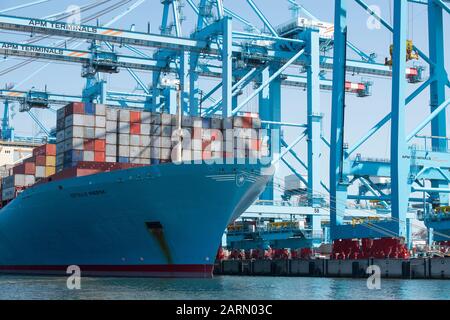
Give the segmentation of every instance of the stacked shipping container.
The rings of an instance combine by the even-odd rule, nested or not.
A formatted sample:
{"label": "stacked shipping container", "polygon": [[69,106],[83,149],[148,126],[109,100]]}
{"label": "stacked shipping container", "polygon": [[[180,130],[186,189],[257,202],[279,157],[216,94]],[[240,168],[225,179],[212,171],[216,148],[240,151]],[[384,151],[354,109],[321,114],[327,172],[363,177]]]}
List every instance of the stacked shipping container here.
{"label": "stacked shipping container", "polygon": [[32,157],[25,160],[20,164],[12,168],[9,176],[2,178],[2,184],[1,201],[7,201],[13,199],[17,192],[36,183],[36,181],[49,177],[55,174],[56,170],[56,146],[53,144],[47,144],[34,149]]}
{"label": "stacked shipping container", "polygon": [[[197,161],[225,158],[257,158],[263,155],[262,141],[259,131],[262,123],[256,114],[245,114],[241,116],[224,119],[183,116],[179,125],[176,115],[90,104],[73,103],[58,111],[57,142],[57,171],[76,166],[79,162],[84,161],[128,163],[146,165],[171,162],[172,160]],[[181,135],[183,140],[181,159],[173,158],[175,146],[179,145],[181,140],[176,139]],[[177,130],[182,128],[182,134]]]}
{"label": "stacked shipping container", "polygon": [[[205,118],[182,115],[180,124],[176,115],[105,106],[101,104],[83,103],[72,103],[57,111],[57,145],[47,144],[34,149],[33,156],[9,170],[9,176],[2,179],[2,201],[8,201],[14,198],[18,192],[38,182],[43,183],[52,180],[57,180],[138,166],[165,163],[173,161],[201,161],[237,158],[257,158],[268,155],[267,143],[263,143],[260,131],[261,122],[256,114],[245,114],[241,116],[224,119],[218,118]],[[182,151],[176,152],[181,145]]]}

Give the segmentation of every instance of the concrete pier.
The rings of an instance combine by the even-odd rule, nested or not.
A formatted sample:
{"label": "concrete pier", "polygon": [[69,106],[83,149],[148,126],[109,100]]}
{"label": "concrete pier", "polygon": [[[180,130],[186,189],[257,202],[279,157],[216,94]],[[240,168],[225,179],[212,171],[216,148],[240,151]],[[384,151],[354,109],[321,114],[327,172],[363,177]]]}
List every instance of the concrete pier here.
{"label": "concrete pier", "polygon": [[367,268],[370,266],[378,266],[381,278],[411,279],[450,279],[450,257],[444,258],[430,258],[400,259],[369,259],[349,260],[307,259],[289,260],[226,260],[217,262],[214,272],[217,275],[240,275],[263,276],[292,276],[315,277],[336,277],[359,278],[368,277]]}

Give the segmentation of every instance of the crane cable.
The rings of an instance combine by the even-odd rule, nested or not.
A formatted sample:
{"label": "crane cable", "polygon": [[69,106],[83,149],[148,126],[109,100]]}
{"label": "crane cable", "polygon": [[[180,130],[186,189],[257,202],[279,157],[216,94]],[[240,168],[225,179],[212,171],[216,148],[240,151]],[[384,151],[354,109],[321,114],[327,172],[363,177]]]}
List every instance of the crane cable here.
{"label": "crane cable", "polygon": [[[102,11],[95,13],[92,15],[82,20],[83,24],[84,23],[91,21],[111,12],[123,6],[132,1],[133,0],[121,0],[120,2],[102,10]],[[0,77],[25,66],[29,64],[38,60],[39,59],[33,58],[31,58],[24,61],[0,71]],[[55,46],[59,47],[63,47],[66,43],[72,43],[77,41],[78,39],[74,38],[68,39],[70,40],[65,41],[58,45]],[[103,2],[108,2],[112,0],[107,0]],[[45,36],[48,37],[50,36]],[[43,39],[38,39],[41,40]]]}

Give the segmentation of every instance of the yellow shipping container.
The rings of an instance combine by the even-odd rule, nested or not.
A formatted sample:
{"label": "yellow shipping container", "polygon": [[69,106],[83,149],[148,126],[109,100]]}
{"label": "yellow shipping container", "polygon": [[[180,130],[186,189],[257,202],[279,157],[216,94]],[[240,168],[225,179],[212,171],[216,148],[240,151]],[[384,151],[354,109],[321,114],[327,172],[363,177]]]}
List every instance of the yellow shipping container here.
{"label": "yellow shipping container", "polygon": [[49,166],[51,167],[55,167],[56,165],[56,156],[46,156],[46,166],[49,167]]}
{"label": "yellow shipping container", "polygon": [[46,177],[48,177],[56,173],[56,168],[53,166],[47,166],[46,169]]}

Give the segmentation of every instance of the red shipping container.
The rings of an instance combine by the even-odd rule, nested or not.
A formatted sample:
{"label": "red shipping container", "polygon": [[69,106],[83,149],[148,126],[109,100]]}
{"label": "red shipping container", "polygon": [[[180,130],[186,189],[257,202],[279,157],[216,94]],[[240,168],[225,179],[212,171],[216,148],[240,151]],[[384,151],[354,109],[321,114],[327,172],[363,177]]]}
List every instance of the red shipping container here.
{"label": "red shipping container", "polygon": [[84,151],[94,151],[95,149],[95,140],[93,139],[85,139],[84,142],[83,147]]}
{"label": "red shipping container", "polygon": [[130,111],[130,123],[140,123],[141,121],[141,113],[137,111]]}
{"label": "red shipping container", "polygon": [[104,152],[106,147],[106,140],[102,139],[96,139],[94,145],[94,149],[95,151],[99,151]]}
{"label": "red shipping container", "polygon": [[52,156],[56,156],[56,144],[47,144],[40,146],[33,149],[33,155],[36,156],[43,156],[47,155]]}
{"label": "red shipping container", "polygon": [[35,163],[33,162],[26,162],[24,163],[19,165],[13,168],[13,174],[19,174],[34,175],[35,173]]}
{"label": "red shipping container", "polygon": [[36,156],[35,162],[36,166],[46,166],[46,156],[44,155],[38,155],[40,156]]}
{"label": "red shipping container", "polygon": [[103,152],[95,151],[94,156],[94,161],[97,162],[105,162],[106,156],[105,157],[105,152]]}
{"label": "red shipping container", "polygon": [[140,123],[131,123],[130,126],[130,133],[133,134],[137,135],[141,134],[141,127]]}
{"label": "red shipping container", "polygon": [[242,121],[243,128],[252,128],[253,120],[252,122],[252,117],[244,117],[243,116]]}
{"label": "red shipping container", "polygon": [[13,172],[14,176],[16,174],[24,174],[25,172],[25,168],[24,164],[19,164],[21,165],[18,165],[14,167],[13,168]]}
{"label": "red shipping container", "polygon": [[67,116],[73,114],[84,114],[84,103],[80,102],[74,102],[72,103],[71,103],[65,107],[65,116]]}

